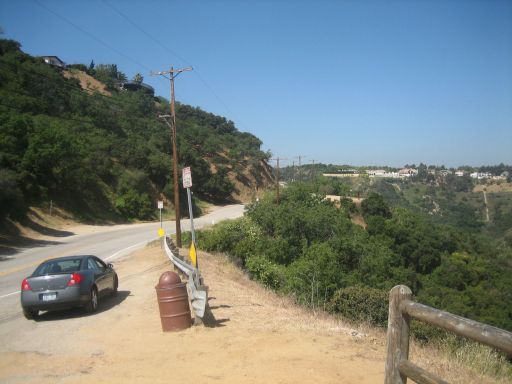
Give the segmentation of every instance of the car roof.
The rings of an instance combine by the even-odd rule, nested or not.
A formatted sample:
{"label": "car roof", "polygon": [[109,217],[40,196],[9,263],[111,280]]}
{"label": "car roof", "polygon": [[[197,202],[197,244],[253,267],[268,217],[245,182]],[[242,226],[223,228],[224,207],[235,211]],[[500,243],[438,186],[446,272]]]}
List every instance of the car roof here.
{"label": "car roof", "polygon": [[84,259],[88,257],[97,257],[93,255],[74,255],[72,256],[66,256],[48,259],[43,262],[42,264],[49,262],[65,260],[71,260]]}

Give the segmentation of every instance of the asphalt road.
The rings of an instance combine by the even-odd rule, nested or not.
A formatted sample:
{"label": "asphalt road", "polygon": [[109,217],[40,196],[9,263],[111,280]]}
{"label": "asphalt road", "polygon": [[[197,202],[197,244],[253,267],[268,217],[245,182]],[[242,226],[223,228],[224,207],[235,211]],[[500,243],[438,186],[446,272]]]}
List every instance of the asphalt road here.
{"label": "asphalt road", "polygon": [[[93,254],[108,262],[114,262],[118,258],[144,246],[149,242],[158,238],[157,232],[160,226],[159,222],[140,224],[105,226],[92,233],[77,235],[70,233],[65,236],[42,242],[38,246],[21,249],[7,257],[3,257],[0,263],[0,323],[18,315],[21,311],[19,300],[19,290],[22,279],[31,274],[37,265],[42,261],[48,258],[72,255]],[[198,229],[224,220],[243,216],[243,205],[230,205],[218,209],[206,215],[194,220],[194,227]],[[167,221],[163,223],[163,228],[167,234],[175,233],[175,221]],[[181,223],[182,231],[187,231],[190,227],[190,219],[182,219]]]}

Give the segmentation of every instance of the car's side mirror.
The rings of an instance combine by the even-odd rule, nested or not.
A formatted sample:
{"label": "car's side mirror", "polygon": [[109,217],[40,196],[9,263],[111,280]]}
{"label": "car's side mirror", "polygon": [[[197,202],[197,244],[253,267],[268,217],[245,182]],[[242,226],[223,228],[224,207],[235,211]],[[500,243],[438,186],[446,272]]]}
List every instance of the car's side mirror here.
{"label": "car's side mirror", "polygon": [[108,267],[109,269],[113,269],[113,264],[109,263],[108,262]]}

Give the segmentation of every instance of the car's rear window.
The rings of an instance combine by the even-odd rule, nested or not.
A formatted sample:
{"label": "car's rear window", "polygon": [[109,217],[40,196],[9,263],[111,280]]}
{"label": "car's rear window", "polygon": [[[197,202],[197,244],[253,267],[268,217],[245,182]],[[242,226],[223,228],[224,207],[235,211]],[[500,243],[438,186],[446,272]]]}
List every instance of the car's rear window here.
{"label": "car's rear window", "polygon": [[42,275],[63,273],[67,273],[76,272],[80,270],[81,259],[65,259],[59,260],[49,261],[41,265],[35,270],[34,275]]}

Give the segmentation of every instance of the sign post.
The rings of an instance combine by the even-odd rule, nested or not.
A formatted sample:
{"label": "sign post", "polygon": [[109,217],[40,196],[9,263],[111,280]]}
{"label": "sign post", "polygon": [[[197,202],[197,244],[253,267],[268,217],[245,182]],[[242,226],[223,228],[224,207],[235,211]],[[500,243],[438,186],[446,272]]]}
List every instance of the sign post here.
{"label": "sign post", "polygon": [[163,201],[158,201],[158,206],[160,217],[160,227],[158,231],[158,233],[159,237],[163,237],[165,233],[162,227],[162,217]]}
{"label": "sign post", "polygon": [[160,228],[162,228],[162,213],[163,205],[163,201],[158,201],[158,207],[160,215]]}
{"label": "sign post", "polygon": [[196,241],[195,236],[195,232],[193,220],[193,211],[192,206],[191,193],[190,188],[192,187],[192,183],[191,168],[189,167],[184,167],[182,173],[183,187],[187,189],[188,204],[191,230],[192,241],[189,252],[189,255],[193,264],[196,269],[198,269],[198,263],[195,246]]}

